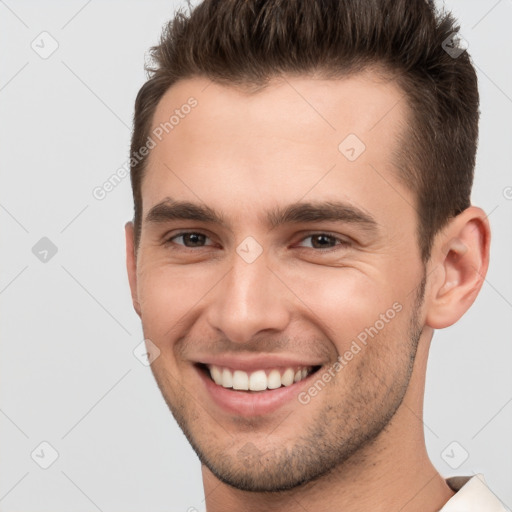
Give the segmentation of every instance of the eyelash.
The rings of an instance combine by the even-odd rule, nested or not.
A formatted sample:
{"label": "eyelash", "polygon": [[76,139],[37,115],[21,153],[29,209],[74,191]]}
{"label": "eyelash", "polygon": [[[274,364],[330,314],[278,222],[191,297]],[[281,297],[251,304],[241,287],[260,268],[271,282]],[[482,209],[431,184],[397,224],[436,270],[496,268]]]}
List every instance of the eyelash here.
{"label": "eyelash", "polygon": [[[340,238],[334,235],[327,232],[319,232],[315,233],[312,233],[302,238],[299,242],[302,242],[307,239],[317,236],[325,236],[329,238],[334,240],[339,243],[333,247],[322,248],[306,247],[299,247],[302,249],[312,249],[316,252],[320,252],[327,253],[337,250],[341,247],[348,247],[352,244],[348,240]],[[194,234],[201,235],[209,239],[209,238],[206,234],[196,231],[185,231],[175,234],[169,238],[165,241],[166,245],[174,243],[173,240],[182,237],[186,235]],[[182,248],[179,250],[188,250],[203,249],[210,246],[187,247],[187,246],[181,244],[177,244]]]}

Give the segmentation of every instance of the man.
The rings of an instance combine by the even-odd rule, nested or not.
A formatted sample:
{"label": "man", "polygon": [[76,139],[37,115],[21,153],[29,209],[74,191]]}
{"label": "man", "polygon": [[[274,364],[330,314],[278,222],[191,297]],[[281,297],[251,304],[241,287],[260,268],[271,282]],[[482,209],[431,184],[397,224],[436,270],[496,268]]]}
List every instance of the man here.
{"label": "man", "polygon": [[478,89],[474,70],[466,51],[458,45],[454,19],[423,0],[206,0],[188,14],[178,13],[152,51],[154,65],[136,100],[131,153],[131,174],[135,208],[134,221],[126,224],[127,264],[134,307],[141,319],[155,378],[168,406],[201,461],[207,511],[399,511],[504,511],[480,476],[444,479],[431,464],[425,448],[422,411],[427,356],[434,330],[452,325],[468,310],[480,290],[488,267],[490,234],[485,212],[470,203],[478,128]]}

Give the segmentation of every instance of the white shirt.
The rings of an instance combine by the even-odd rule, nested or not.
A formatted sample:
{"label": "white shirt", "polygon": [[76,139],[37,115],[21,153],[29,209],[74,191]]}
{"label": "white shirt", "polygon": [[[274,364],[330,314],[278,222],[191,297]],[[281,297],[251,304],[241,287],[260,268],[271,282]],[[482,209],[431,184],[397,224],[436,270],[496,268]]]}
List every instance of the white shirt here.
{"label": "white shirt", "polygon": [[452,490],[457,491],[455,495],[451,498],[439,512],[507,512],[502,503],[496,496],[487,486],[483,474],[477,474],[472,477],[457,476],[445,479],[447,483]]}

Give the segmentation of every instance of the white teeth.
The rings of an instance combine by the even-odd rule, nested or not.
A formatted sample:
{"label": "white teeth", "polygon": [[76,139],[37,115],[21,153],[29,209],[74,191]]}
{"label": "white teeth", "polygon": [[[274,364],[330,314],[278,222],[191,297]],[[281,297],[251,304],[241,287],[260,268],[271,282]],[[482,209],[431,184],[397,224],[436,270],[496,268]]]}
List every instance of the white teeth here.
{"label": "white teeth", "polygon": [[279,372],[276,368],[269,373],[269,374],[267,378],[267,385],[268,389],[275,389],[281,387],[281,377]]}
{"label": "white teeth", "polygon": [[223,380],[222,374],[221,370],[217,367],[213,365],[210,369],[210,372],[213,379],[216,384],[221,385]]}
{"label": "white teeth", "polygon": [[281,381],[282,385],[286,386],[290,386],[293,383],[295,371],[291,368],[287,368],[289,369],[286,369],[282,377],[281,376]]}
{"label": "white teeth", "polygon": [[248,390],[249,388],[249,377],[247,373],[243,371],[238,370],[234,371],[232,382],[233,389],[242,390]]}
{"label": "white teeth", "polygon": [[229,388],[233,386],[233,378],[232,374],[229,370],[224,368],[222,371],[222,383],[221,383],[223,387]]}
{"label": "white teeth", "polygon": [[262,391],[268,389],[276,389],[282,386],[289,386],[304,379],[311,372],[312,368],[286,368],[282,374],[279,369],[273,369],[267,374],[265,370],[258,370],[249,374],[241,370],[236,370],[232,372],[228,369],[212,365],[208,365],[211,377],[216,384],[228,388],[232,388],[236,390],[241,390]]}
{"label": "white teeth", "polygon": [[249,389],[255,391],[259,391],[267,389],[267,378],[264,370],[260,370],[255,372],[250,375],[249,380]]}

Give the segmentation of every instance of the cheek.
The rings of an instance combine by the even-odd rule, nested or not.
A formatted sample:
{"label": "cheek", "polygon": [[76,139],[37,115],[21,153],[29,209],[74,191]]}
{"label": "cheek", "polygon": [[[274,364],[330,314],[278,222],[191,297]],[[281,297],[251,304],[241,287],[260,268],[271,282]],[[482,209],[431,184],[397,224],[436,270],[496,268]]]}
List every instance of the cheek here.
{"label": "cheek", "polygon": [[159,264],[141,265],[138,277],[138,292],[142,315],[142,322],[146,330],[158,339],[164,334],[169,334],[173,327],[181,320],[186,320],[187,315],[193,312],[219,279],[216,273],[212,273],[193,265],[188,266],[174,267]]}
{"label": "cheek", "polygon": [[325,334],[336,344],[339,352],[345,350],[347,345],[362,332],[367,328],[373,326],[393,305],[396,295],[387,283],[378,278],[353,267],[335,268],[310,265],[308,269],[282,272],[283,280],[293,291],[300,300],[297,304],[308,317],[321,328],[325,330]]}
{"label": "cheek", "polygon": [[[362,336],[364,342],[364,332],[376,325],[379,331],[382,323],[381,316],[392,308],[399,295],[391,282],[383,279],[382,269],[348,267],[330,267],[302,262],[295,265],[282,264],[272,268],[280,279],[268,278],[277,295],[282,296],[280,307],[287,307],[291,316],[311,322],[335,344],[339,353],[343,353],[355,338]],[[198,316],[204,313],[219,292],[215,285],[223,286],[222,279],[230,267],[219,265],[186,265],[176,266],[153,263],[139,266],[138,289],[145,335],[156,340],[168,340],[181,335],[186,327],[198,320]],[[390,331],[389,327],[386,321],[385,330]]]}

